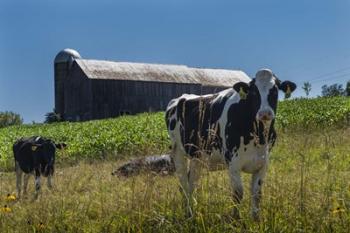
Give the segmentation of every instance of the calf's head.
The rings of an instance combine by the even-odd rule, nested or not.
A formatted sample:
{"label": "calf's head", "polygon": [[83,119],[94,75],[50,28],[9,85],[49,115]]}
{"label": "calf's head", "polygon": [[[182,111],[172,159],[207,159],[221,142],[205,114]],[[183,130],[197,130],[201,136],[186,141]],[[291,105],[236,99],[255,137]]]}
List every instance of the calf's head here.
{"label": "calf's head", "polygon": [[275,76],[271,70],[267,69],[262,69],[257,72],[255,78],[249,83],[240,82],[235,84],[233,87],[239,94],[242,101],[245,101],[249,108],[253,110],[256,120],[260,121],[264,123],[269,123],[275,118],[278,99],[278,89],[284,92],[286,98],[289,98],[291,94],[296,88],[296,84],[290,81],[286,81],[282,82]]}

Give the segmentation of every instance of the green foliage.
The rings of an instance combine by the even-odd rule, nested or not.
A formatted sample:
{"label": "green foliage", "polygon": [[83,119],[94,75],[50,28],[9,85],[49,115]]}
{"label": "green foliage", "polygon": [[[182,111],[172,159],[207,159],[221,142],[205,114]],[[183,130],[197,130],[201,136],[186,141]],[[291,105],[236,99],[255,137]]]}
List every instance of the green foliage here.
{"label": "green foliage", "polygon": [[282,128],[289,128],[294,130],[298,128],[303,129],[307,128],[310,129],[322,129],[326,127],[335,126],[340,126],[349,125],[350,117],[350,99],[345,97],[334,97],[330,98],[323,97],[311,99],[302,98],[291,100],[287,100],[280,102],[277,111],[277,127]]}
{"label": "green foliage", "polygon": [[[109,162],[99,162],[95,158],[103,158],[107,155],[117,158],[130,155],[134,156],[165,152],[169,144],[164,122],[164,113],[145,114],[79,123],[61,123],[15,126],[0,129],[0,169],[13,170],[11,144],[20,136],[41,135],[68,143],[67,151],[60,152],[58,161],[85,159],[76,166],[64,168],[58,166],[54,181],[54,189],[50,192],[44,185],[39,200],[33,201],[34,184],[32,178],[29,183],[28,197],[12,202],[6,200],[6,195],[15,192],[15,176],[13,172],[5,173],[0,172],[1,187],[0,192],[0,232],[262,232],[349,232],[350,222],[350,199],[349,178],[350,148],[349,125],[350,99],[345,97],[300,99],[280,101],[276,120],[279,133],[277,144],[272,151],[269,169],[263,188],[261,222],[257,224],[250,219],[250,192],[246,192],[240,207],[242,218],[238,223],[230,218],[233,205],[227,171],[209,172],[205,168],[196,193],[195,217],[189,219],[184,216],[181,194],[178,190],[179,184],[175,176],[162,177],[149,174],[145,174],[129,179],[122,179],[109,175],[118,164]],[[250,176],[243,174],[242,179],[245,186],[245,190],[249,190]],[[2,210],[5,204],[12,211],[6,212]],[[89,164],[88,158],[94,159],[94,163]]]}
{"label": "green foliage", "polygon": [[[134,116],[124,116],[114,119],[99,120],[79,123],[64,122],[60,123],[14,126],[0,129],[0,169],[9,170],[13,168],[12,151],[12,145],[14,141],[20,137],[26,136],[39,135],[51,138],[58,142],[64,142],[69,145],[66,150],[58,154],[58,162],[73,162],[80,159],[102,159],[107,157],[112,158],[119,159],[123,156],[133,156],[164,152],[168,151],[169,142],[164,120],[164,113],[160,112],[151,114],[142,114]],[[281,101],[278,106],[277,119],[277,130],[316,129],[322,129],[326,127],[349,125],[350,115],[350,99],[345,97],[333,97],[335,98],[298,99]]]}
{"label": "green foliage", "polygon": [[57,142],[63,142],[67,143],[68,147],[65,151],[59,152],[59,161],[73,161],[80,158],[93,159],[104,158],[108,156],[119,158],[130,155],[136,156],[147,153],[164,152],[169,147],[163,113],[156,113],[154,114],[142,114],[135,116],[125,116],[114,119],[99,120],[79,123],[71,123],[67,122],[48,124],[27,125],[8,127],[0,130],[0,167],[7,170],[13,168],[12,153],[12,145],[16,139],[26,136],[39,135],[51,138]]}
{"label": "green foliage", "polygon": [[349,97],[350,95],[350,80],[349,80],[346,85],[345,91],[345,95]]}
{"label": "green foliage", "polygon": [[45,123],[50,123],[59,122],[63,121],[63,120],[60,114],[55,111],[55,108],[53,112],[49,112],[45,114]]}
{"label": "green foliage", "polygon": [[311,92],[311,83],[309,82],[304,82],[302,89],[305,91],[307,97],[308,95],[309,97],[310,90]]}
{"label": "green foliage", "polygon": [[[250,216],[251,198],[249,190],[252,175],[241,173],[245,191],[240,207],[241,221],[232,220],[231,214],[234,205],[227,171],[209,172],[204,166],[195,196],[194,215],[191,219],[186,217],[182,205],[184,196],[180,193],[177,176],[159,176],[152,174],[143,174],[127,179],[111,176],[111,170],[121,164],[110,161],[89,163],[83,162],[73,167],[57,167],[54,179],[54,187],[51,191],[43,184],[38,200],[33,201],[34,187],[34,180],[30,177],[27,197],[15,201],[7,201],[7,195],[16,192],[15,172],[0,173],[0,231],[5,232],[87,232],[91,233],[110,232],[171,233],[182,232],[209,233],[233,232],[256,233],[295,233],[308,232],[327,233],[331,232],[348,233],[350,228],[350,191],[349,184],[350,144],[349,129],[328,129],[321,132],[279,133],[278,141],[271,154],[269,167],[262,191],[261,222],[253,222]],[[10,212],[1,211],[5,204],[10,208]]]}
{"label": "green foliage", "polygon": [[0,128],[1,128],[14,125],[21,125],[23,123],[23,119],[20,116],[20,115],[10,111],[6,111],[4,112],[0,112]]}
{"label": "green foliage", "polygon": [[329,86],[325,85],[324,85],[320,88],[322,88],[322,96],[326,97],[330,97],[341,96],[345,94],[344,89],[342,85],[343,84],[333,84]]}

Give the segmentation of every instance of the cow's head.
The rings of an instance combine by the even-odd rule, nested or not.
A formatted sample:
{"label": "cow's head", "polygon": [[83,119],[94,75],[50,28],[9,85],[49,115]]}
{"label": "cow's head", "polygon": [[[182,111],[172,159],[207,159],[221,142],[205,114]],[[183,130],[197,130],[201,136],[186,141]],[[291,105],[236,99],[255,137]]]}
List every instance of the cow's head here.
{"label": "cow's head", "polygon": [[288,81],[281,82],[273,73],[270,69],[262,69],[257,72],[255,78],[249,83],[240,82],[235,84],[233,87],[239,94],[242,100],[249,104],[251,108],[253,108],[256,113],[256,120],[260,121],[264,123],[271,122],[275,117],[278,99],[278,90],[284,91],[286,98],[289,98],[291,94],[296,88],[296,84],[292,82]]}

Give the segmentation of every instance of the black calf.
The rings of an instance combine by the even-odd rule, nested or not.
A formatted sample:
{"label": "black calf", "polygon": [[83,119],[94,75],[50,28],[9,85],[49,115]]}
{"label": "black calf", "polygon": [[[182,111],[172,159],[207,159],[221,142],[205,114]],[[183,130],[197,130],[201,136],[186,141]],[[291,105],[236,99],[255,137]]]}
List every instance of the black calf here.
{"label": "black calf", "polygon": [[34,173],[35,177],[35,196],[37,197],[38,193],[40,189],[40,179],[41,173],[44,177],[48,177],[48,187],[51,188],[52,187],[51,178],[54,172],[55,154],[56,149],[62,149],[66,147],[66,144],[63,143],[59,144],[55,144],[52,140],[37,136],[26,138],[22,138],[16,141],[13,146],[13,150],[15,161],[16,179],[18,198],[21,194],[22,176],[24,172],[24,178],[23,191],[25,195],[27,191],[27,186],[30,173]]}

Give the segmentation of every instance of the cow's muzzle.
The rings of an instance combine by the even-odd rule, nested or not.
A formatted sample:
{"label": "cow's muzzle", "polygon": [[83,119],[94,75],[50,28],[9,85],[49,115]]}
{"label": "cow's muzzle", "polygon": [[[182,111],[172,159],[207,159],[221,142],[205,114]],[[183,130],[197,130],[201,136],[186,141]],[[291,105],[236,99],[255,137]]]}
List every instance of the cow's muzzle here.
{"label": "cow's muzzle", "polygon": [[259,111],[257,115],[257,120],[264,122],[272,121],[274,119],[275,115],[274,115],[273,111],[269,110],[264,110],[266,111]]}

